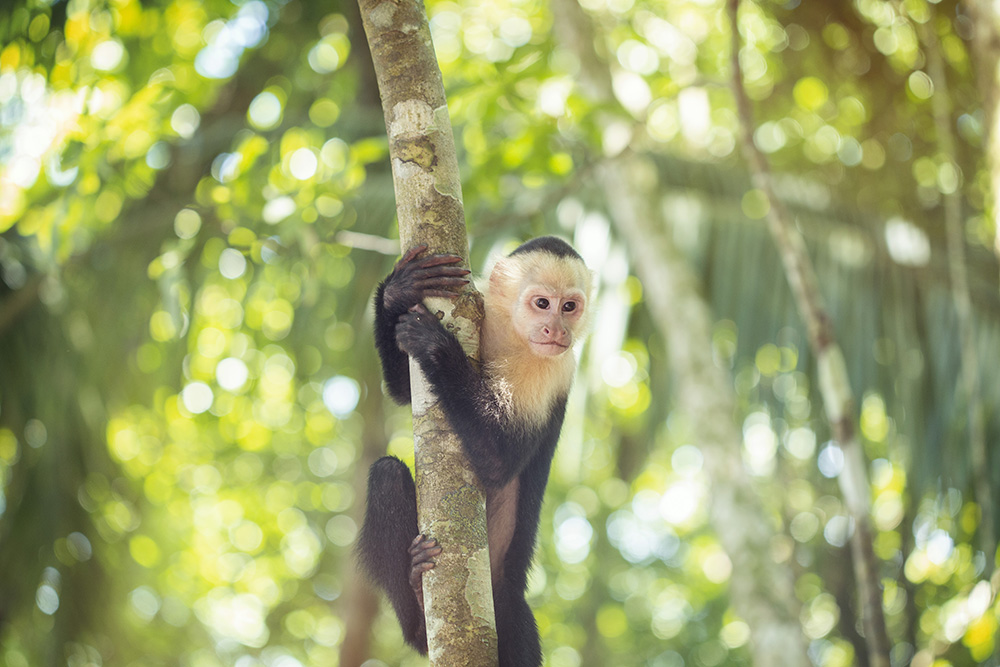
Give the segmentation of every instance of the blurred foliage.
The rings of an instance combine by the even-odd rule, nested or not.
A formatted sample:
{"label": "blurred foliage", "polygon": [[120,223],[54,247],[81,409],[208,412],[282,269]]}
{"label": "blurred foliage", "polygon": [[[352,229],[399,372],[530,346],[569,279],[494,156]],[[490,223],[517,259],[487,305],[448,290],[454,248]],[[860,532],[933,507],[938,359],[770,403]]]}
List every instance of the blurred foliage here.
{"label": "blurred foliage", "polygon": [[[0,10],[0,661],[7,667],[108,665],[335,665],[352,610],[345,603],[370,431],[379,431],[376,446],[411,457],[408,413],[382,406],[370,330],[369,295],[395,255],[391,183],[381,113],[355,5],[294,0],[19,0]],[[700,451],[671,405],[672,382],[660,333],[652,329],[639,283],[609,225],[588,165],[626,149],[647,154],[677,241],[699,270],[716,315],[716,359],[733,372],[744,435],[743,459],[779,532],[772,556],[794,570],[803,626],[816,665],[864,664],[846,542],[852,529],[834,484],[844,459],[823,420],[814,367],[761,218],[767,213],[737,159],[738,122],[728,88],[729,34],[721,1],[581,0],[596,30],[595,52],[612,70],[617,106],[594,107],[579,86],[581,64],[555,33],[558,17],[540,0],[428,2],[464,171],[465,201],[476,263],[514,239],[549,231],[571,236],[601,277],[600,318],[586,350],[549,487],[530,589],[548,665],[748,665],[749,628],[728,606],[730,562],[706,524],[711,492]],[[968,52],[969,20],[955,0],[829,3],[743,2],[744,69],[758,115],[755,140],[775,164],[779,188],[807,235],[851,371],[872,481],[873,514],[895,665],[985,665],[995,651],[1000,607],[989,579],[996,557],[976,550],[979,510],[972,496],[965,416],[970,399],[985,403],[991,444],[1000,437],[1000,388],[987,380],[974,398],[958,390],[959,348],[944,248],[942,196],[961,193],[980,358],[992,369],[1000,351],[1000,305],[980,156],[984,118]],[[941,154],[921,31],[930,26],[946,65],[957,152]],[[421,664],[403,644],[389,612],[375,623],[373,654],[388,664]],[[986,472],[1000,492],[1000,459]]]}

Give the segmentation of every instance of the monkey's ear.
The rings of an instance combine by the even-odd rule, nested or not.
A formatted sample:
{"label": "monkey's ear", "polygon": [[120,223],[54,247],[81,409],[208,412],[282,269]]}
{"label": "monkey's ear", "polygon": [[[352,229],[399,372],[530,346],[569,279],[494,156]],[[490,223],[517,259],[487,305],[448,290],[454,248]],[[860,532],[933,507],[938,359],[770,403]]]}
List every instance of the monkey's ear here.
{"label": "monkey's ear", "polygon": [[500,258],[494,265],[490,274],[489,287],[491,294],[495,297],[504,296],[505,288],[511,284],[511,263],[505,258]]}

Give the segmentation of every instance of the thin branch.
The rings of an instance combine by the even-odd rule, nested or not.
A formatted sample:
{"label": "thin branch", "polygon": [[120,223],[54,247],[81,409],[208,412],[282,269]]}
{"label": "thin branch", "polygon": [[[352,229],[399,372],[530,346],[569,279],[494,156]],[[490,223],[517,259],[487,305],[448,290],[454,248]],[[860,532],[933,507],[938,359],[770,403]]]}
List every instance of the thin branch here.
{"label": "thin branch", "polygon": [[399,240],[386,238],[382,236],[346,230],[338,230],[332,239],[337,243],[354,249],[370,251],[393,257],[400,255],[401,251]]}

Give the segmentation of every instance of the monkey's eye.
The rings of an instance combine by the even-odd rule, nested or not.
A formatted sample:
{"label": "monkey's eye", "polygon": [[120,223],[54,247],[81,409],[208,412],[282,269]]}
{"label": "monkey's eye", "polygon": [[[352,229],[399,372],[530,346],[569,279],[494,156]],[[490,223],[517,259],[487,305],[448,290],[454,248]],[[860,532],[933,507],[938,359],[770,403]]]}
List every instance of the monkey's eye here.
{"label": "monkey's eye", "polygon": [[576,302],[568,301],[564,303],[562,308],[563,312],[571,312],[575,311],[577,306]]}
{"label": "monkey's eye", "polygon": [[547,310],[550,304],[549,300],[545,298],[539,298],[535,300],[535,305],[539,308],[543,310]]}

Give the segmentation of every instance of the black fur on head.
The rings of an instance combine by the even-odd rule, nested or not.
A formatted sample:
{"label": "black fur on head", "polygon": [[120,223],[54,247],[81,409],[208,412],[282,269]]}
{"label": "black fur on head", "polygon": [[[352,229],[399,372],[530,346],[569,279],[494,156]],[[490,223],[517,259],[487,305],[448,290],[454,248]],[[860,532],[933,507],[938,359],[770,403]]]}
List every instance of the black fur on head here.
{"label": "black fur on head", "polygon": [[543,236],[535,238],[524,243],[510,253],[510,257],[520,254],[535,252],[545,252],[560,257],[568,257],[577,259],[582,261],[582,257],[567,243],[561,239],[553,236]]}

